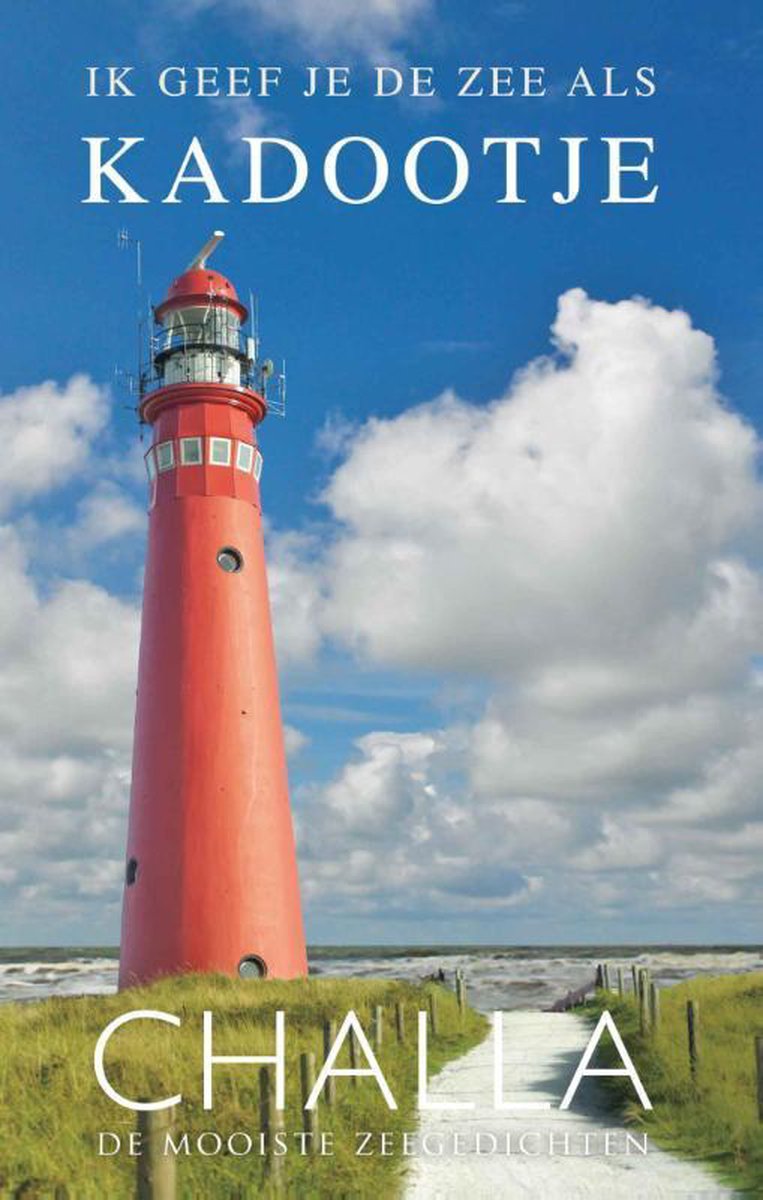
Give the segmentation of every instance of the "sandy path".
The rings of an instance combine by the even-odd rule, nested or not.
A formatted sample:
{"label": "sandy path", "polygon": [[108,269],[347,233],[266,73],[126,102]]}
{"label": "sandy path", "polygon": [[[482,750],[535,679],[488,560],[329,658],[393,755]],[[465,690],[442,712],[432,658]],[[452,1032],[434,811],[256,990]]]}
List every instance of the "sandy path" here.
{"label": "sandy path", "polygon": [[[584,1200],[667,1200],[736,1196],[718,1183],[702,1167],[679,1160],[649,1144],[648,1154],[622,1152],[625,1142],[624,1127],[607,1113],[596,1080],[584,1080],[571,1108],[561,1113],[558,1107],[592,1031],[579,1015],[532,1012],[504,1013],[504,1100],[509,1101],[551,1101],[554,1107],[544,1111],[493,1111],[493,1035],[430,1081],[429,1093],[431,1100],[471,1100],[477,1104],[474,1110],[422,1113],[419,1134],[446,1148],[442,1157],[420,1155],[410,1161],[405,1200]],[[498,1151],[478,1156],[474,1145],[479,1131],[483,1147],[491,1148],[491,1133],[498,1139]],[[463,1154],[453,1154],[453,1132],[461,1133]],[[611,1131],[610,1148],[619,1152],[604,1154],[604,1131]],[[518,1140],[526,1132],[525,1146],[534,1156],[519,1153]],[[505,1155],[506,1135],[511,1135],[512,1155]],[[558,1152],[548,1153],[551,1135]],[[585,1134],[589,1134],[589,1156],[585,1156]],[[569,1144],[569,1155],[559,1151]]]}

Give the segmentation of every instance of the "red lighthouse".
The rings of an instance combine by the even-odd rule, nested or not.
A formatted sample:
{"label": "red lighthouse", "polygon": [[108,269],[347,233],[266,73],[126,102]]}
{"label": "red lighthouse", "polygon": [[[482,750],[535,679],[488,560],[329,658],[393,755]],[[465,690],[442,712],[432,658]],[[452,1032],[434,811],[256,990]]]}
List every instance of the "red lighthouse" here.
{"label": "red lighthouse", "polygon": [[247,312],[228,279],[207,267],[207,259],[223,235],[217,232],[173,285],[155,313],[158,326],[152,349],[151,384],[142,397],[140,415],[154,433],[146,458],[150,507],[120,961],[120,987],[168,974],[195,971],[286,978],[304,975],[307,970],[265,566],[259,489],[262,461],[254,433],[267,412],[265,377],[253,340],[242,335]]}

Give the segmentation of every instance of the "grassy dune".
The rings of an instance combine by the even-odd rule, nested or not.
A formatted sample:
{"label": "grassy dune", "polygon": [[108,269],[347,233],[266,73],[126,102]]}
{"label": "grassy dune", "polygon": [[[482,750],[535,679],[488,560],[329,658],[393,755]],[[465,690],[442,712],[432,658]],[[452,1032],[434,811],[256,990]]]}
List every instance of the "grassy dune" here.
{"label": "grassy dune", "polygon": [[[763,1196],[763,1126],[758,1117],[753,1036],[763,1034],[763,973],[713,978],[698,978],[660,992],[662,1017],[656,1034],[641,1035],[637,1008],[630,995],[621,1000],[608,993],[597,992],[596,1011],[608,1007],[631,1053],[655,1110],[643,1113],[627,1080],[612,1079],[605,1082],[631,1117],[663,1148],[708,1162],[723,1179],[749,1195]],[[699,1058],[696,1080],[692,1079],[689,1062],[685,1004],[691,999],[699,1002],[700,1025]]]}
{"label": "grassy dune", "polygon": [[[432,987],[380,981],[341,980],[247,983],[214,976],[173,979],[117,996],[66,998],[0,1007],[0,1195],[11,1195],[26,1184],[23,1196],[54,1196],[57,1184],[66,1186],[70,1200],[92,1197],[119,1199],[133,1196],[136,1163],[123,1152],[114,1157],[98,1157],[98,1132],[105,1129],[125,1135],[135,1128],[136,1115],[113,1103],[98,1086],[92,1064],[94,1045],[104,1026],[118,1014],[135,1009],[159,1009],[181,1017],[182,1028],[142,1020],[123,1027],[112,1038],[106,1060],[107,1077],[124,1096],[156,1098],[183,1092],[177,1127],[193,1136],[208,1129],[224,1136],[240,1129],[256,1136],[260,1128],[257,1066],[215,1067],[213,1112],[203,1111],[201,1092],[201,1013],[206,1008],[215,1013],[214,1054],[273,1054],[275,1011],[286,1012],[287,1080],[285,1127],[288,1134],[301,1129],[299,1052],[315,1050],[318,1066],[323,1062],[322,1027],[325,1019],[341,1020],[353,1008],[368,1032],[375,1004],[385,1006],[385,1029],[379,1060],[399,1108],[390,1112],[374,1079],[336,1079],[337,1103],[330,1109],[319,1103],[319,1125],[334,1134],[333,1157],[300,1157],[292,1140],[283,1162],[288,1195],[303,1197],[395,1197],[399,1188],[404,1163],[399,1155],[356,1158],[356,1130],[415,1130],[416,1064],[416,1012],[426,1008]],[[248,1197],[262,1194],[263,1164],[260,1156],[194,1155],[177,1158],[180,1197]],[[460,1016],[453,994],[436,986],[439,1033],[428,1042],[430,1072],[480,1041],[487,1029],[483,1018],[470,1010]],[[405,1006],[406,1042],[401,1047],[394,1036],[394,1006],[399,1000]],[[346,1047],[338,1066],[349,1066]]]}

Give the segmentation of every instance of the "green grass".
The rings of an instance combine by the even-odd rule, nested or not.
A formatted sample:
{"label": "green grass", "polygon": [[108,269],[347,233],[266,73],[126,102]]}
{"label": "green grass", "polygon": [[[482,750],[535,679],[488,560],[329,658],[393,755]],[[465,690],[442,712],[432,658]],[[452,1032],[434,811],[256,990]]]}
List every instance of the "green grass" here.
{"label": "green grass", "polygon": [[[201,1013],[208,1008],[214,1012],[214,1054],[273,1054],[275,1011],[286,1012],[287,1068],[286,1133],[302,1129],[298,1054],[314,1050],[319,1068],[323,1061],[322,1022],[341,1019],[353,1008],[368,1033],[375,1005],[385,1006],[384,1036],[378,1058],[399,1108],[389,1111],[373,1078],[336,1079],[337,1101],[331,1109],[319,1102],[319,1126],[334,1133],[333,1157],[302,1157],[292,1148],[283,1160],[287,1195],[298,1197],[394,1197],[399,1191],[404,1165],[400,1155],[356,1158],[355,1133],[360,1130],[389,1130],[395,1134],[416,1128],[416,1012],[427,1008],[430,992],[437,994],[438,1036],[429,1038],[430,1073],[480,1041],[487,1031],[485,1019],[469,1009],[461,1016],[452,993],[435,985],[419,986],[398,982],[322,979],[251,984],[218,976],[185,976],[111,997],[70,997],[0,1007],[0,1195],[10,1195],[27,1185],[21,1195],[48,1197],[64,1184],[70,1198],[126,1198],[134,1195],[135,1163],[124,1152],[113,1158],[98,1157],[97,1134],[103,1129],[125,1134],[136,1127],[136,1114],[116,1105],[100,1089],[91,1066],[96,1039],[106,1024],[120,1013],[141,1008],[165,1010],[182,1018],[181,1029],[146,1020],[125,1026],[113,1036],[106,1059],[107,1076],[124,1096],[158,1098],[183,1092],[176,1130],[194,1135],[212,1129],[224,1136],[242,1129],[254,1136],[260,1131],[258,1066],[239,1065],[214,1068],[214,1111],[203,1111],[201,1088]],[[197,1153],[177,1159],[179,1197],[249,1197],[263,1194],[263,1162],[259,1155],[204,1157]],[[401,1047],[394,1036],[395,1002],[404,1004],[406,1041]],[[338,1066],[349,1066],[346,1047]]]}
{"label": "green grass", "polygon": [[[656,1034],[641,1034],[638,1011],[631,994],[622,999],[600,991],[590,1009],[597,1015],[608,1007],[630,1052],[654,1108],[652,1112],[643,1112],[627,1079],[608,1079],[606,1085],[626,1111],[627,1117],[647,1132],[655,1143],[682,1156],[707,1162],[721,1178],[741,1191],[756,1196],[763,1196],[763,1127],[758,1116],[754,1043],[754,1035],[763,1035],[763,973],[698,979],[660,991],[661,1020]],[[689,1061],[686,1009],[688,999],[699,1001],[699,1057],[696,1079],[692,1078]],[[602,1044],[602,1056],[613,1066],[616,1054],[606,1037]]]}

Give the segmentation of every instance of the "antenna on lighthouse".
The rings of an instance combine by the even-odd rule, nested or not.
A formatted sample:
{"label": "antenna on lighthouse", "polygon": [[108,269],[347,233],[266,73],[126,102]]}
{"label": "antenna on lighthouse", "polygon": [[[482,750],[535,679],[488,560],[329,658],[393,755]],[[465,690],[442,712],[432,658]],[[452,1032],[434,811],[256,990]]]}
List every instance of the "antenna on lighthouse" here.
{"label": "antenna on lighthouse", "polygon": [[224,232],[217,229],[205,243],[197,254],[188,265],[186,270],[205,269],[208,259],[225,236]]}
{"label": "antenna on lighthouse", "polygon": [[[116,365],[114,370],[115,378],[122,386],[126,386],[131,395],[142,394],[144,372],[143,367],[143,346],[144,324],[139,306],[137,317],[137,359],[135,372],[126,371]],[[120,228],[117,232],[117,246],[120,251],[128,251],[133,247],[136,255],[136,279],[139,303],[142,291],[142,243],[140,239],[132,237],[127,228]]]}
{"label": "antenna on lighthouse", "polygon": [[131,246],[135,247],[136,253],[136,272],[138,289],[140,290],[142,286],[142,244],[140,239],[133,238],[126,228],[120,228],[117,233],[117,245],[119,250],[128,250]]}

